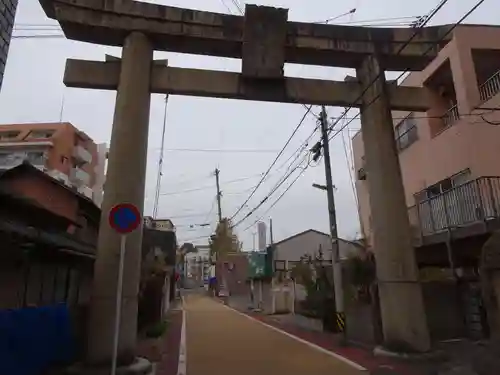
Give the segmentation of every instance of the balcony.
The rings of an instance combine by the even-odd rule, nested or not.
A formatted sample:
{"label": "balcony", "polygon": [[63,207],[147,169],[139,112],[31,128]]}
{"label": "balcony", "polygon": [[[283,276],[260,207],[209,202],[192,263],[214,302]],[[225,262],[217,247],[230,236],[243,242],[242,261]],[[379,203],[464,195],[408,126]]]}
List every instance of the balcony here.
{"label": "balcony", "polygon": [[500,177],[480,177],[438,195],[425,200],[410,208],[409,212],[410,220],[415,236],[420,239],[423,244],[430,243],[425,238],[437,234],[461,231],[459,238],[474,234],[469,230],[474,230],[476,234],[489,232],[494,224],[500,220]]}
{"label": "balcony", "polygon": [[79,145],[78,145],[74,147],[73,152],[73,156],[78,163],[86,164],[90,164],[92,161],[92,154],[87,150],[83,147]]}
{"label": "balcony", "polygon": [[41,152],[19,152],[6,153],[0,154],[0,170],[7,170],[16,167],[24,162],[27,162],[40,169],[43,169],[45,166],[47,158],[45,153]]}
{"label": "balcony", "polygon": [[457,121],[461,118],[460,117],[457,105],[454,105],[444,114],[443,118],[443,122],[444,128],[443,130],[451,126]]}
{"label": "balcony", "polygon": [[71,182],[78,186],[84,185],[89,187],[90,183],[90,175],[82,169],[78,167],[74,167],[76,168],[72,168],[70,178]]}
{"label": "balcony", "polygon": [[479,87],[480,99],[482,103],[483,103],[490,99],[494,96],[500,92],[500,70],[494,74]]}

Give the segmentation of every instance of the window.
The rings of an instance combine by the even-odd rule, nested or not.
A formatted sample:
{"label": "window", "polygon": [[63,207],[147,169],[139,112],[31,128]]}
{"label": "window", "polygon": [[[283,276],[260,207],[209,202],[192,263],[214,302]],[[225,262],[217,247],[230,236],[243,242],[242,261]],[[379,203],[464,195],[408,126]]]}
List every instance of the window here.
{"label": "window", "polygon": [[20,131],[2,131],[4,132],[0,132],[0,141],[10,141],[16,138],[20,135]]}
{"label": "window", "polygon": [[55,130],[51,129],[44,129],[40,130],[31,130],[27,137],[29,139],[46,139],[52,137],[52,136],[55,132]]}
{"label": "window", "polygon": [[470,170],[466,169],[462,171],[433,185],[432,185],[425,189],[414,195],[416,202],[419,203],[424,201],[429,198],[440,195],[450,190],[455,187],[459,186],[469,181],[470,177]]}
{"label": "window", "polygon": [[397,145],[398,150],[401,151],[405,149],[418,140],[417,124],[413,113],[411,113],[397,125],[395,129],[395,133]]}

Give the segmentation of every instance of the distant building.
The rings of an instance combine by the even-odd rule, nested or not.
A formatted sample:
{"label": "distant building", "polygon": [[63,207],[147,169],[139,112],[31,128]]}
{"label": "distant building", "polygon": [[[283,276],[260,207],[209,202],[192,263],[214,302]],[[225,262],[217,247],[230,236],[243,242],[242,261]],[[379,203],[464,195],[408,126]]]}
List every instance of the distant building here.
{"label": "distant building", "polygon": [[[285,268],[290,269],[292,266],[300,261],[302,256],[310,255],[313,258],[318,255],[321,250],[324,262],[327,265],[331,264],[332,254],[332,245],[330,235],[313,229],[309,229],[277,242],[273,245],[274,249],[273,257],[276,270],[281,270]],[[361,244],[354,241],[349,241],[339,238],[339,254],[341,259],[345,259],[351,253],[353,253],[364,247]],[[286,267],[285,263],[289,264]]]}
{"label": "distant building", "polygon": [[0,90],[1,90],[4,74],[12,33],[15,17],[18,0],[0,0]]}
{"label": "distant building", "polygon": [[190,252],[185,255],[185,261],[186,277],[194,279],[194,281],[200,285],[207,282],[210,275],[210,249],[208,245],[198,245],[195,252]]}
{"label": "distant building", "polygon": [[69,123],[32,123],[30,124],[18,124],[0,125],[0,171],[8,170],[26,162],[45,172],[67,186],[76,188],[79,193],[91,199],[99,206],[102,201],[106,155],[106,147],[102,145],[97,146],[90,137]]}
{"label": "distant building", "polygon": [[267,228],[266,223],[265,223],[261,221],[257,223],[257,228],[258,244],[258,248],[257,250],[261,251],[266,249],[267,243]]}

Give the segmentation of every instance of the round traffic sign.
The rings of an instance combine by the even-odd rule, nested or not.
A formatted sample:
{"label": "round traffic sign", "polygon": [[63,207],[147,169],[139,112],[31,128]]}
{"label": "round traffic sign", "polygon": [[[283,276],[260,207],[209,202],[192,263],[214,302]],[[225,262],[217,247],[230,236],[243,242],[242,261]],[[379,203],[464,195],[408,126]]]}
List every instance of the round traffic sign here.
{"label": "round traffic sign", "polygon": [[139,211],[136,206],[132,204],[125,203],[123,204],[118,204],[110,210],[108,220],[111,227],[116,231],[121,234],[126,234],[131,232],[138,228],[141,222],[141,215]]}

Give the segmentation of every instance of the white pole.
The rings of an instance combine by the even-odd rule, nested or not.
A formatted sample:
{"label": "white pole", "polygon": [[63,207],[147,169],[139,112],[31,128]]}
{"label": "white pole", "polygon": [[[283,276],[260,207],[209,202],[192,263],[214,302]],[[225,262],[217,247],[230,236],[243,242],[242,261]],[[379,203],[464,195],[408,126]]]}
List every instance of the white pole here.
{"label": "white pole", "polygon": [[116,302],[115,321],[115,326],[113,344],[112,362],[111,375],[116,375],[117,359],[118,345],[120,325],[121,314],[122,296],[123,282],[124,260],[125,251],[126,243],[126,235],[121,235],[120,244],[119,264],[117,286]]}
{"label": "white pole", "polygon": [[272,314],[275,314],[276,312],[276,294],[275,285],[275,281],[274,274],[271,279],[271,285],[272,301],[272,305],[271,310]]}
{"label": "white pole", "polygon": [[263,284],[262,280],[259,280],[259,304],[258,308],[262,310],[263,308]]}

